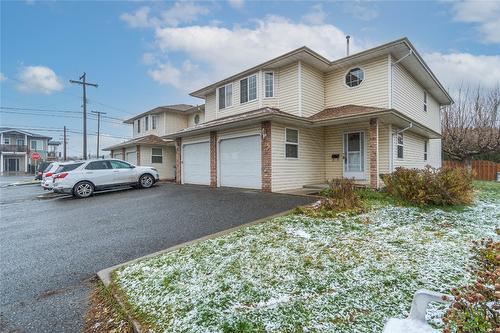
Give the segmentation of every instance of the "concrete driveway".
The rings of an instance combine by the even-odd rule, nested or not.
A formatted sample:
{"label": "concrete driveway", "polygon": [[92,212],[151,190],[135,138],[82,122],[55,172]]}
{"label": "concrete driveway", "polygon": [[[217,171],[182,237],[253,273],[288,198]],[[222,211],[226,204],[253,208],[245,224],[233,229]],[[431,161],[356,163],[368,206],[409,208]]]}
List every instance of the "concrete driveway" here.
{"label": "concrete driveway", "polygon": [[81,332],[90,288],[88,281],[99,270],[184,242],[280,212],[314,200],[309,198],[232,189],[211,189],[207,187],[166,184],[147,190],[125,190],[99,194],[86,200],[79,200],[68,197],[45,200],[37,199],[36,195],[44,193],[39,186],[8,187],[0,189],[0,260],[0,300],[1,304],[0,331],[31,332]]}

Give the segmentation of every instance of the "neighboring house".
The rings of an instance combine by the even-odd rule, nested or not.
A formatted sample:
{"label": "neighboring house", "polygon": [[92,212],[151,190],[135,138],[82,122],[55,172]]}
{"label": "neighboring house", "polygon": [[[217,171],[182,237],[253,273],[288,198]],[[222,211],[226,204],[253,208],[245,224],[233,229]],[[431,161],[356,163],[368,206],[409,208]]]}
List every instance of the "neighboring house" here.
{"label": "neighboring house", "polygon": [[[48,149],[48,143],[51,138],[49,137],[13,128],[0,127],[0,172],[28,172],[41,162],[47,159]],[[33,160],[30,155],[34,152],[40,153],[40,160]]]}
{"label": "neighboring house", "polygon": [[282,191],[300,188],[305,185],[324,183],[329,179],[342,177],[353,178],[358,182],[376,188],[383,185],[380,174],[389,173],[397,167],[421,168],[428,164],[441,167],[440,139],[441,135],[440,107],[452,103],[452,99],[407,38],[403,38],[332,62],[305,46],[193,92],[191,96],[205,99],[204,123],[181,129],[185,124],[170,127],[172,133],[163,135],[163,139],[174,139],[176,146],[176,180],[180,183],[187,183],[260,189],[264,191]]}
{"label": "neighboring house", "polygon": [[176,132],[185,128],[194,126],[204,121],[204,106],[195,106],[184,104],[173,105],[158,107],[133,117],[124,122],[133,126],[133,139],[127,141],[104,149],[110,152],[112,157],[124,160],[136,165],[152,166],[156,168],[159,172],[161,179],[175,179],[175,144],[173,140],[162,139],[161,137],[168,134]]}

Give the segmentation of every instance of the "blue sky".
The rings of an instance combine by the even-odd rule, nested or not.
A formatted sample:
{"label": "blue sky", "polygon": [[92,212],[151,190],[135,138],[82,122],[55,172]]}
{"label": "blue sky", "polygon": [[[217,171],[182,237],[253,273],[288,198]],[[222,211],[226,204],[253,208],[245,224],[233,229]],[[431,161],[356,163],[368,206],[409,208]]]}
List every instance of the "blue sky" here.
{"label": "blue sky", "polygon": [[[341,2],[261,2],[234,0],[227,2],[210,1],[200,2],[164,2],[130,1],[96,2],[92,1],[68,2],[49,1],[1,2],[1,107],[1,125],[23,127],[60,139],[64,124],[73,131],[81,131],[81,87],[68,83],[69,79],[77,79],[83,71],[87,72],[88,81],[98,83],[99,88],[88,88],[89,109],[107,112],[106,116],[121,119],[160,105],[180,103],[203,103],[198,99],[190,98],[188,93],[218,79],[306,44],[332,60],[345,54],[345,34],[351,35],[353,52],[359,51],[404,36],[410,39],[447,88],[452,89],[462,82],[492,86],[500,82],[500,1],[489,1]],[[131,136],[131,129],[116,119],[107,118],[103,124],[103,146]],[[71,132],[69,142],[69,154],[81,154],[81,135]],[[89,118],[89,133],[96,133],[96,119]],[[89,151],[95,155],[95,136],[89,137]]]}

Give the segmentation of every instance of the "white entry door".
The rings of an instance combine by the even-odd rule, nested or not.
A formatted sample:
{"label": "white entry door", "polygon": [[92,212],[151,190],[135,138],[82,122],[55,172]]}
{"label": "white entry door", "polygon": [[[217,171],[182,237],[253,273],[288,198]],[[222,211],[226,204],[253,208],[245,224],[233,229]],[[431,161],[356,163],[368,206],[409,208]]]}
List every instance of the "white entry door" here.
{"label": "white entry door", "polygon": [[260,135],[254,135],[243,137],[226,139],[222,139],[219,144],[220,158],[220,186],[237,187],[242,188],[261,189],[261,142]]}
{"label": "white entry door", "polygon": [[126,158],[125,160],[130,163],[134,165],[137,165],[137,153],[136,151],[132,151],[130,152],[126,152]]}
{"label": "white entry door", "polygon": [[200,143],[186,144],[182,146],[182,167],[181,174],[184,184],[194,184],[209,185],[210,181],[210,151],[208,142],[204,142]]}
{"label": "white entry door", "polygon": [[344,178],[365,179],[365,140],[363,132],[354,132],[350,133],[345,133],[343,138],[344,154]]}

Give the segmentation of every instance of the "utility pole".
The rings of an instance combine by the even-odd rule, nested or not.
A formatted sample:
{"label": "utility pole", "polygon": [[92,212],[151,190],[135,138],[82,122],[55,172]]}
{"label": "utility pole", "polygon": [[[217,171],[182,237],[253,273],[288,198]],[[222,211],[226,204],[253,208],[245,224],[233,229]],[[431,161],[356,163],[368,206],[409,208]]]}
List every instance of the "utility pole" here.
{"label": "utility pole", "polygon": [[66,161],[67,157],[67,137],[66,126],[64,126],[64,133],[63,150],[63,160]]}
{"label": "utility pole", "polygon": [[92,113],[97,114],[97,147],[96,154],[98,159],[99,157],[99,149],[100,131],[100,120],[101,114],[106,114],[106,112],[92,111],[91,111]]}
{"label": "utility pole", "polygon": [[86,86],[92,86],[97,88],[98,86],[97,84],[89,83],[86,82],[86,73],[84,72],[82,76],[78,79],[81,81],[73,80],[68,81],[71,83],[78,84],[82,85],[83,89],[83,158],[87,160],[87,121],[86,123],[87,117],[87,110],[86,106],[87,102],[86,95]]}

